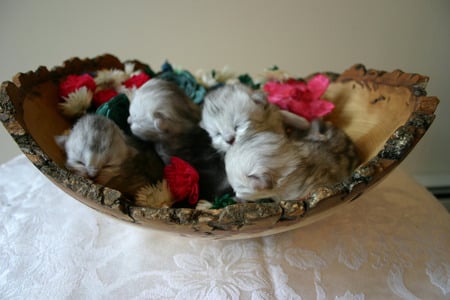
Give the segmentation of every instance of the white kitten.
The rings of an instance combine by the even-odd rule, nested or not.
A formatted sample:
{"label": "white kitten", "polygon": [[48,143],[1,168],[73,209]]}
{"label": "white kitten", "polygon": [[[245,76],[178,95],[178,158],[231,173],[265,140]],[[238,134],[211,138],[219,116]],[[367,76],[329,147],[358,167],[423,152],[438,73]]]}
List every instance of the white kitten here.
{"label": "white kitten", "polygon": [[197,125],[200,120],[200,108],[191,101],[184,92],[173,83],[168,81],[154,78],[148,81],[137,90],[135,92],[130,105],[129,111],[130,115],[128,120],[133,134],[143,140],[157,142],[166,141],[179,134],[189,130]]}
{"label": "white kitten", "polygon": [[267,101],[264,92],[260,91],[254,91],[241,83],[224,85],[208,93],[205,98],[202,111],[202,119],[200,126],[206,130],[211,137],[213,146],[218,150],[224,153],[229,149],[232,144],[238,141],[250,131],[256,132],[263,131],[269,131],[284,134],[286,125],[297,127],[303,130],[309,127],[309,123],[303,118],[288,112],[279,110],[279,108]]}

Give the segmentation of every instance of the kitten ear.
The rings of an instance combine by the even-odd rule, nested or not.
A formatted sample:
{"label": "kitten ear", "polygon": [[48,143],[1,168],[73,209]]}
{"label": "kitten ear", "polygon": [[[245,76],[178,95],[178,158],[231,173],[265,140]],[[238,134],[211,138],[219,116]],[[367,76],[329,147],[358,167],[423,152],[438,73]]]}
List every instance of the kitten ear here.
{"label": "kitten ear", "polygon": [[289,126],[295,128],[302,130],[306,130],[310,128],[311,127],[311,123],[306,119],[305,118],[298,115],[285,110],[280,110],[280,111],[282,118],[284,124]]}
{"label": "kitten ear", "polygon": [[161,132],[168,132],[169,130],[169,125],[167,121],[167,119],[163,114],[159,112],[155,112],[153,118],[154,116],[154,124],[155,128],[159,130]]}
{"label": "kitten ear", "polygon": [[69,133],[70,135],[70,130],[66,130],[62,135],[56,136],[55,137],[55,141],[58,146],[62,149],[64,150],[65,148],[66,143],[68,139]]}
{"label": "kitten ear", "polygon": [[260,90],[255,90],[254,92],[253,90],[250,96],[253,101],[257,104],[261,104],[264,105],[268,103],[266,95],[264,91]]}
{"label": "kitten ear", "polygon": [[247,175],[250,184],[253,189],[257,190],[272,189],[273,187],[273,182],[272,178],[269,173],[265,172],[266,173],[257,174],[253,174]]}

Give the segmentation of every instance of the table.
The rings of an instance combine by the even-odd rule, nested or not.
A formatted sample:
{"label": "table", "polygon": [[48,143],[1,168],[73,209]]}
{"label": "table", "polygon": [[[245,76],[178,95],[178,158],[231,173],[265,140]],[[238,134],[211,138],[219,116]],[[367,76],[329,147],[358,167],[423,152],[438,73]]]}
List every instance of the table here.
{"label": "table", "polygon": [[0,166],[0,299],[450,299],[450,214],[430,193],[398,167],[381,184],[327,218],[292,231],[270,236],[244,240],[226,241],[181,237],[176,234],[146,229],[123,222],[102,214],[80,203],[60,190],[34,167],[25,156],[21,155]]}

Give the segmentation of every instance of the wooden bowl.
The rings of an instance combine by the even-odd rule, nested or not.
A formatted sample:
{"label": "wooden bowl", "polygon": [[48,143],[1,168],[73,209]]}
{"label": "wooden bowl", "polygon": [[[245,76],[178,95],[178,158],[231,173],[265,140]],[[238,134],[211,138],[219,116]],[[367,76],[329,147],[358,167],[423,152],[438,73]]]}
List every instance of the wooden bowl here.
{"label": "wooden bowl", "polygon": [[[40,67],[36,71],[16,74],[12,82],[4,82],[1,87],[0,102],[0,118],[7,130],[34,165],[60,188],[81,202],[101,212],[124,221],[151,228],[187,235],[220,239],[236,239],[267,235],[293,229],[318,220],[345,206],[344,204],[355,199],[384,177],[405,158],[428,129],[434,118],[434,113],[439,101],[436,97],[426,97],[425,88],[429,77],[416,74],[409,74],[398,70],[391,72],[368,70],[362,65],[358,64],[340,74],[324,73],[333,79],[324,97],[337,106],[328,119],[347,133],[355,143],[362,162],[349,178],[331,188],[319,188],[308,197],[297,201],[283,201],[279,203],[256,204],[252,203],[232,205],[224,208],[204,211],[186,208],[154,209],[130,206],[119,191],[95,184],[90,180],[77,176],[64,168],[65,155],[55,143],[54,136],[71,127],[72,122],[61,115],[58,109],[58,81],[68,75],[114,68],[123,69],[125,65],[114,56],[106,54],[92,59],[82,59],[75,58],[65,61],[63,65],[49,71],[46,67]],[[138,61],[134,61],[138,67],[143,65]]]}

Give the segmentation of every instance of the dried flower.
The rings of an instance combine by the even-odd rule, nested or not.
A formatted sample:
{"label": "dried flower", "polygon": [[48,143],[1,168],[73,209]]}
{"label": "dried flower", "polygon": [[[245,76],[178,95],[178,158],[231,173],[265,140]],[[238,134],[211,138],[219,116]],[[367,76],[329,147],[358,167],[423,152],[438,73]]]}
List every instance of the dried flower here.
{"label": "dried flower", "polygon": [[231,69],[227,66],[223,66],[222,70],[214,70],[214,69],[210,71],[200,70],[196,71],[195,75],[197,80],[200,84],[206,88],[210,88],[216,86],[220,84],[224,84],[231,81],[236,80],[236,74],[230,70]]}
{"label": "dried flower", "polygon": [[238,76],[238,78],[239,82],[255,90],[259,89],[260,87],[260,83],[255,82],[252,77],[248,74],[242,74]]}
{"label": "dried flower", "polygon": [[187,200],[188,204],[194,205],[197,203],[199,195],[199,189],[198,185],[199,177],[198,172],[189,164],[183,160],[177,157],[172,157],[169,165],[164,168],[164,177],[167,181],[170,190],[176,202]]}
{"label": "dried flower", "polygon": [[107,102],[98,107],[95,113],[101,115],[105,116],[113,121],[127,134],[131,134],[131,130],[129,124],[127,120],[129,115],[129,98],[124,94],[119,94],[114,97]]}
{"label": "dried flower", "polygon": [[135,205],[140,207],[161,208],[171,208],[175,201],[171,193],[166,180],[157,182],[155,185],[150,184],[143,187],[138,190],[135,196]]}
{"label": "dried flower", "polygon": [[261,83],[263,83],[269,81],[278,81],[280,82],[285,81],[292,77],[290,74],[285,71],[280,69],[276,66],[272,66],[274,67],[267,69],[261,74],[257,77],[257,81]]}
{"label": "dried flower", "polygon": [[100,90],[95,93],[93,97],[93,106],[96,108],[109,101],[113,98],[118,95],[118,92],[114,89],[106,89],[104,90]]}
{"label": "dried flower", "polygon": [[134,75],[130,77],[130,78],[123,82],[123,84],[127,89],[137,88],[141,87],[144,83],[151,79],[150,76],[143,72],[141,72],[139,73]]}
{"label": "dried flower", "polygon": [[319,74],[312,78],[307,82],[300,80],[290,79],[285,82],[280,82],[270,81],[265,84],[263,88],[268,95],[268,101],[283,109],[304,117],[309,121],[324,116],[329,113],[334,109],[334,104],[321,98],[325,92],[329,84],[329,79],[325,75]]}
{"label": "dried flower", "polygon": [[70,75],[66,77],[64,81],[62,81],[59,85],[59,96],[62,98],[67,98],[70,94],[75,92],[82,87],[86,87],[88,91],[94,92],[96,88],[96,84],[93,78],[88,74],[83,74],[81,75]]}
{"label": "dried flower", "polygon": [[158,78],[176,83],[186,94],[190,98],[192,99],[194,103],[199,104],[202,102],[206,92],[205,88],[199,84],[197,82],[195,78],[189,71],[185,70],[174,70],[170,64],[170,63],[166,62],[162,67],[163,72],[157,76]]}
{"label": "dried flower", "polygon": [[128,75],[126,76],[130,77],[132,76],[135,69],[135,63],[131,62],[125,62],[124,65],[124,72]]}
{"label": "dried flower", "polygon": [[76,118],[81,116],[85,114],[88,109],[91,105],[91,100],[92,102],[93,95],[92,91],[85,86],[82,87],[71,93],[67,97],[63,97],[64,101],[58,104],[61,110],[64,115],[72,118]]}
{"label": "dried flower", "polygon": [[121,70],[117,69],[112,69],[110,70],[102,70],[98,71],[95,77],[95,82],[97,86],[97,91],[99,90],[112,89],[118,89],[124,80],[128,79],[128,74],[125,72]]}

